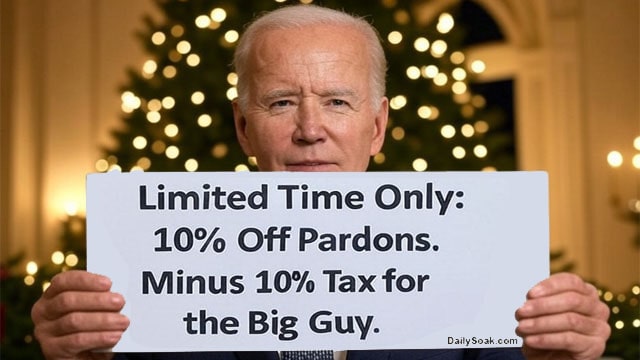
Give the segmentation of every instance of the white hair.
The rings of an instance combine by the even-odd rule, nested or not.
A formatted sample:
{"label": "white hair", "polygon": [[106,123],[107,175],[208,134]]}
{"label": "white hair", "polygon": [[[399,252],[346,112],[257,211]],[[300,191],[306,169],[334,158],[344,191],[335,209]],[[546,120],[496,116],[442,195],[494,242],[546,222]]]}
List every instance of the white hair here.
{"label": "white hair", "polygon": [[271,30],[281,29],[302,29],[309,26],[324,25],[349,26],[360,32],[364,36],[371,63],[371,92],[375,99],[380,99],[385,95],[387,62],[383,51],[378,32],[371,24],[362,18],[350,15],[344,12],[314,5],[293,5],[280,8],[260,16],[249,25],[240,39],[235,51],[233,63],[238,77],[238,100],[241,108],[246,108],[247,96],[248,96],[245,79],[249,54],[254,43],[261,33]]}

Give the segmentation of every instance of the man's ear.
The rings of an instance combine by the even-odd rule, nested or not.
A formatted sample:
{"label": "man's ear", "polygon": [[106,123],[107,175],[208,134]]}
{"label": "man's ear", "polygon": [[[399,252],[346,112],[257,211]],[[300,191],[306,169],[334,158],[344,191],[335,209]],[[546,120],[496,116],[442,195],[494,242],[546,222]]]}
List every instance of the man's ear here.
{"label": "man's ear", "polygon": [[381,150],[384,143],[385,136],[388,119],[388,98],[383,97],[381,101],[380,108],[377,113],[375,118],[370,151],[370,155],[372,156],[376,154]]}
{"label": "man's ear", "polygon": [[253,156],[254,154],[251,144],[246,132],[247,123],[237,99],[232,102],[233,114],[236,133],[237,138],[240,145],[244,152],[248,156]]}

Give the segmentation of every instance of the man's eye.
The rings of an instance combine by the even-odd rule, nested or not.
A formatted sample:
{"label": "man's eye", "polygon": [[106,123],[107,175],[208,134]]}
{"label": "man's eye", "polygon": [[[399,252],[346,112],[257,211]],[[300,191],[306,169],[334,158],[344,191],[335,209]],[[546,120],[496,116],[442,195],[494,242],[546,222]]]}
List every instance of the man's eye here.
{"label": "man's eye", "polygon": [[336,106],[342,106],[347,105],[347,102],[343,100],[339,99],[332,99],[331,101],[331,105]]}
{"label": "man's eye", "polygon": [[275,107],[285,107],[291,105],[291,101],[287,100],[280,100],[275,102],[270,106]]}

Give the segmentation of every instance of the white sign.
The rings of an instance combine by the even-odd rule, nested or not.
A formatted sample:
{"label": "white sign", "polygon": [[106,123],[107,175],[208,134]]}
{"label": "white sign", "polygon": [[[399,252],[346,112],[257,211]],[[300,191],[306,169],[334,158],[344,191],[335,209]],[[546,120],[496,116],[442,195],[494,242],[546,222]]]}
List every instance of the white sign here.
{"label": "white sign", "polygon": [[524,301],[529,288],[549,275],[547,175],[541,172],[367,173],[120,173],[90,174],[87,181],[88,270],[111,277],[114,291],[124,294],[127,304],[123,311],[132,322],[114,351],[137,352],[328,349],[400,349],[522,346],[515,332],[514,312]]}

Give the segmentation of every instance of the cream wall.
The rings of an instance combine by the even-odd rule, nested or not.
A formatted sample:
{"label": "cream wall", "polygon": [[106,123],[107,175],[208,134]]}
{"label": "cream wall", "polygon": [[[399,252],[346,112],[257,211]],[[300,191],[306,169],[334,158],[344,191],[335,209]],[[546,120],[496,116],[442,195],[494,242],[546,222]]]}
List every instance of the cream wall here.
{"label": "cream wall", "polygon": [[[606,152],[617,148],[630,157],[633,138],[640,135],[639,4],[638,0],[475,0],[494,16],[507,35],[507,42],[474,49],[469,54],[487,61],[486,80],[510,77],[515,79],[517,128],[519,160],[523,169],[544,169],[550,174],[552,248],[565,250],[582,275],[622,291],[640,278],[639,250],[630,243],[636,227],[617,218],[608,201],[614,189],[622,199],[638,197],[638,170],[632,170],[628,162],[614,173],[606,164]],[[23,0],[2,0],[2,104],[0,111],[2,126],[0,168],[0,214],[2,258],[24,250],[29,257],[45,261],[58,242],[59,220],[68,201],[84,207],[84,175],[92,170],[99,153],[98,146],[109,141],[108,130],[119,123],[119,101],[118,86],[126,82],[125,69],[129,66],[139,69],[145,57],[133,31],[142,28],[142,15],[153,11],[152,0]],[[427,17],[429,12],[455,0],[438,0],[423,8]]]}

